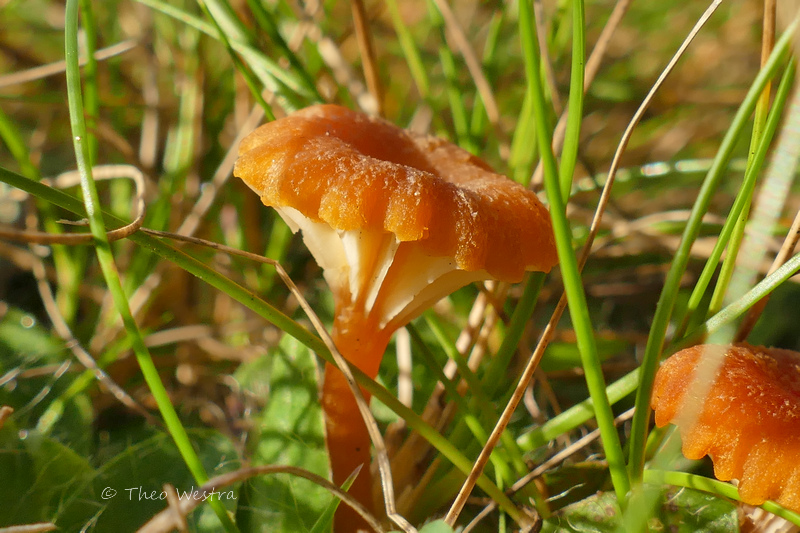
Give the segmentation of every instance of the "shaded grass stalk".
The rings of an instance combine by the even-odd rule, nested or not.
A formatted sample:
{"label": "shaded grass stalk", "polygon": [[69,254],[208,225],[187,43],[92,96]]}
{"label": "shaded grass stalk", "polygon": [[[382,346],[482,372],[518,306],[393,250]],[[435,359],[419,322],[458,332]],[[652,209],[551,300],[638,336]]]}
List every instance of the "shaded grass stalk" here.
{"label": "shaded grass stalk", "polygon": [[[205,15],[212,21],[217,31],[219,38],[229,54],[235,68],[242,77],[256,102],[260,105],[269,121],[275,120],[275,116],[270,105],[264,99],[254,77],[248,68],[239,57],[233,48],[227,34],[220,23],[208,7],[207,2],[212,0],[197,0]],[[231,14],[226,12],[219,7],[215,11],[224,13],[228,15],[225,19],[234,18]],[[219,2],[213,2],[213,5],[219,6]],[[238,18],[234,20],[238,23]]]}

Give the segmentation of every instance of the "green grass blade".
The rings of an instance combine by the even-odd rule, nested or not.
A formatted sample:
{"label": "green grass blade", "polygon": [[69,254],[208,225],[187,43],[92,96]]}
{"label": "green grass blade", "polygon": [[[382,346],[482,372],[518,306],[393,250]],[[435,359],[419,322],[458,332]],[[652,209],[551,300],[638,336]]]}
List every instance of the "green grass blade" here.
{"label": "green grass blade", "polygon": [[97,164],[98,146],[98,141],[96,133],[99,110],[98,82],[97,77],[98,64],[94,55],[97,47],[97,30],[91,2],[90,0],[80,0],[80,13],[84,37],[86,62],[82,69],[84,84],[83,92],[84,112],[86,122],[87,132],[85,141],[87,149],[87,154],[90,164]]}
{"label": "green grass blade", "polygon": [[430,82],[420,54],[413,37],[410,31],[400,15],[397,0],[387,0],[386,4],[405,59],[412,77],[423,101],[430,97]]}
{"label": "green grass blade", "polygon": [[774,135],[783,115],[783,111],[794,79],[795,65],[793,60],[785,71],[776,92],[772,107],[766,121],[760,141],[750,160],[743,180],[729,214],[720,232],[716,243],[694,287],[687,305],[687,313],[681,326],[677,331],[675,337],[679,338],[685,333],[686,329],[694,327],[705,318],[698,310],[702,299],[711,280],[726,246],[734,229],[735,222],[742,218],[742,213],[748,210],[749,200],[752,196],[759,175],[761,171]]}
{"label": "green grass blade", "polygon": [[311,74],[302,63],[298,57],[290,48],[280,33],[278,26],[273,16],[263,5],[259,0],[247,0],[247,4],[251,11],[257,24],[266,33],[287,59],[299,78],[310,94],[313,94],[315,102],[322,102],[323,99],[318,90]]}
{"label": "green grass blade", "polygon": [[[78,56],[78,0],[68,0],[66,9],[65,40],[67,85],[70,120],[77,165],[81,180],[81,189],[91,232],[94,238],[98,260],[109,290],[129,336],[139,365],[167,426],[169,432],[194,478],[201,485],[208,481],[208,477],[170,400],[132,314],[120,280],[106,232],[97,191],[91,172],[91,162],[88,156],[88,149],[85,143],[86,129],[81,91],[81,83]],[[209,502],[226,530],[232,532],[238,531],[220,501]]]}
{"label": "green grass blade", "polygon": [[[297,77],[251,46],[238,40],[230,40],[231,47],[240,54],[245,61],[268,89],[282,96],[287,99],[287,108],[291,110],[297,109],[303,101],[314,100],[314,95],[309,93]],[[219,32],[210,24],[168,3],[158,0],[137,0],[137,1],[190,26],[215,39],[220,39]]]}
{"label": "green grass blade", "polygon": [[533,9],[530,1],[521,1],[520,6],[520,33],[523,45],[529,94],[531,98],[539,148],[542,158],[545,185],[565,289],[588,388],[594,407],[613,484],[619,502],[623,506],[630,488],[630,484],[620,441],[614,422],[614,417],[606,392],[606,386],[600,361],[575,253],[572,247],[572,235],[560,189],[559,178],[553,153],[550,145],[552,134],[545,120],[546,112],[545,98],[539,75],[539,53]]}
{"label": "green grass blade", "polygon": [[777,64],[785,62],[796,23],[783,34],[764,69],[759,73],[745,98],[723,140],[712,165],[702,185],[677,249],[657,305],[641,366],[641,381],[635,401],[636,411],[633,418],[629,446],[630,452],[629,467],[633,479],[639,479],[644,465],[644,453],[650,416],[649,402],[656,370],[680,286],[680,281],[689,260],[689,252],[699,233],[703,218],[743,129],[756,104],[765,85],[774,75]]}
{"label": "green grass blade", "polygon": [[[275,120],[275,116],[270,105],[264,99],[261,93],[261,89],[257,85],[253,76],[247,67],[242,61],[234,50],[223,26],[224,22],[228,21],[227,27],[235,26],[229,22],[230,17],[225,17],[222,23],[217,19],[209,8],[206,0],[197,0],[205,15],[211,20],[215,27],[219,37],[229,54],[237,71],[240,73],[254,98],[264,111],[266,118],[270,121]],[[216,7],[215,12],[220,13],[226,13],[226,11],[219,7],[220,2],[212,2]]]}
{"label": "green grass blade", "polygon": [[582,118],[583,118],[585,52],[585,20],[583,0],[573,0],[572,5],[573,36],[571,73],[569,95],[567,124],[560,163],[559,172],[559,181],[561,185],[561,195],[563,199],[568,199],[572,186],[573,176],[577,160]]}

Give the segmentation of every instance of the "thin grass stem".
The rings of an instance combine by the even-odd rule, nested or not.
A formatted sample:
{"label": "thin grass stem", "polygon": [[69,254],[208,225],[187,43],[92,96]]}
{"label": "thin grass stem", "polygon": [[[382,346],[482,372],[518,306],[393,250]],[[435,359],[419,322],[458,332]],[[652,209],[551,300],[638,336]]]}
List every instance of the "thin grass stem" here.
{"label": "thin grass stem", "polygon": [[[167,426],[168,430],[197,483],[204,484],[208,477],[170,400],[132,314],[120,280],[106,232],[97,190],[92,176],[88,148],[84,142],[87,135],[81,89],[80,68],[78,62],[78,10],[79,0],[68,0],[66,6],[65,39],[65,50],[69,114],[77,166],[81,179],[81,190],[91,232],[94,237],[98,260],[109,290],[129,336],[139,365]],[[238,531],[221,502],[215,501],[210,504],[227,532]]]}

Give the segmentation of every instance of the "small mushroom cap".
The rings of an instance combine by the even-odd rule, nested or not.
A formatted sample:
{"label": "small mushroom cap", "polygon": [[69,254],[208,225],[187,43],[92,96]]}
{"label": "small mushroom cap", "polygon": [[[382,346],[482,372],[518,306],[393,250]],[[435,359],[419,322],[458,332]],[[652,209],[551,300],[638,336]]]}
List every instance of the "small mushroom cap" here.
{"label": "small mushroom cap", "polygon": [[[800,512],[800,353],[788,350],[738,344],[731,346],[700,345],[677,352],[663,363],[656,376],[651,404],[655,411],[656,424],[660,427],[670,423],[677,424],[681,432],[683,454],[690,459],[699,459],[708,454],[713,461],[715,476],[721,480],[738,479],[740,496],[745,503],[757,505],[768,499],[776,500],[787,508]],[[700,359],[707,350],[724,350],[723,362],[702,407],[698,409],[694,424],[690,428],[681,413],[699,404],[700,400],[686,396],[694,379]]]}
{"label": "small mushroom cap", "polygon": [[438,138],[412,133],[385,121],[333,105],[316,105],[262,126],[242,141],[234,173],[260,195],[265,206],[292,208],[314,222],[324,222],[339,231],[374,229],[393,234],[399,242],[418,241],[424,255],[453,258],[458,269],[469,271],[483,270],[498,280],[519,282],[526,270],[548,271],[558,262],[549,215],[534,193],[509,179],[493,172],[486,163],[458,147]]}

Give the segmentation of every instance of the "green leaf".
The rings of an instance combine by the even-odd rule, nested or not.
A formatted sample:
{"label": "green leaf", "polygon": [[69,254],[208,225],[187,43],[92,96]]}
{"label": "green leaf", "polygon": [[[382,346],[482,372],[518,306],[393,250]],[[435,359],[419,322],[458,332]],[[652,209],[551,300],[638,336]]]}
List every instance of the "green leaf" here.
{"label": "green leaf", "polygon": [[439,520],[427,524],[419,530],[419,533],[452,533],[455,531],[443,520]]}
{"label": "green leaf", "polygon": [[0,469],[3,481],[0,485],[0,526],[46,521],[53,521],[64,531],[77,531],[101,508],[93,502],[91,483],[95,472],[87,460],[60,443],[36,432],[19,431],[14,424],[7,421],[0,433]]}
{"label": "green leaf", "polygon": [[[419,529],[419,533],[454,533],[455,530],[448,525],[444,520],[438,520],[424,525],[423,527]],[[398,531],[393,531],[389,533],[401,533]]]}
{"label": "green leaf", "polygon": [[[728,501],[704,492],[678,487],[670,487],[662,493],[658,508],[647,518],[649,531],[666,531],[678,533],[726,533],[738,530],[738,518],[735,506]],[[590,497],[562,509],[544,523],[542,533],[594,532],[601,533],[618,531],[619,523],[618,508],[615,495],[610,492],[604,492]]]}
{"label": "green leaf", "polygon": [[[55,401],[62,398],[62,394],[77,377],[73,372],[62,373],[57,370],[65,369],[64,363],[70,360],[72,354],[64,348],[64,342],[39,325],[34,317],[15,308],[10,308],[0,319],[0,376],[5,376],[9,379],[0,389],[0,405],[7,405],[15,409],[14,420],[21,429],[35,426],[41,421],[41,417]],[[88,454],[91,447],[91,428],[94,415],[89,397],[85,394],[77,394],[61,402],[58,421],[52,426],[49,436],[69,445],[72,450],[82,454]],[[41,369],[47,365],[53,365],[53,370],[45,372],[35,372],[27,376],[23,373],[27,370]]]}
{"label": "green leaf", "polygon": [[[329,466],[325,446],[322,413],[318,397],[316,360],[313,352],[292,337],[284,336],[279,345],[266,356],[241,366],[235,373],[243,387],[265,401],[265,408],[256,416],[255,425],[249,437],[254,446],[252,457],[254,464],[289,465],[305,469],[324,477],[328,476]],[[333,498],[326,490],[304,479],[286,474],[279,474],[252,479],[245,483],[237,511],[237,522],[242,532],[310,532]]]}
{"label": "green leaf", "polygon": [[[136,444],[127,446],[124,451],[105,464],[94,482],[95,500],[105,506],[98,517],[94,531],[114,531],[122,524],[126,524],[126,529],[132,530],[140,526],[167,506],[163,487],[167,482],[174,486],[181,498],[189,497],[198,487],[168,435],[159,431],[151,437],[127,433],[118,437],[130,440]],[[239,456],[230,440],[214,430],[189,430],[191,441],[205,469],[212,477],[241,467]],[[211,532],[220,530],[220,524],[210,506],[202,504],[188,516],[190,531]],[[236,487],[227,487],[219,490],[219,499],[229,512],[237,505],[239,494]]]}

